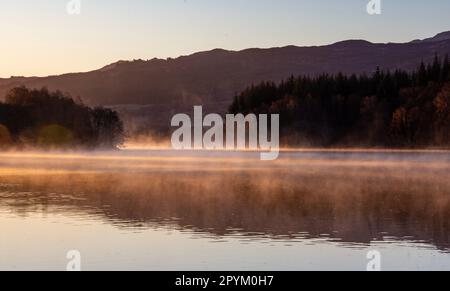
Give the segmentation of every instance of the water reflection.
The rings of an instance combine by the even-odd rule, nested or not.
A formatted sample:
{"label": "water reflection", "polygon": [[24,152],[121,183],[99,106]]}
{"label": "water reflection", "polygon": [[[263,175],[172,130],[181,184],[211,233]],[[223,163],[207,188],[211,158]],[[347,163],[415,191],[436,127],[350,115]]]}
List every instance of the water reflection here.
{"label": "water reflection", "polygon": [[62,214],[85,219],[99,219],[120,228],[142,231],[153,227],[193,232],[220,240],[229,237],[253,240],[263,239],[282,240],[293,243],[300,239],[333,241],[347,247],[379,241],[411,241],[436,247],[443,251],[450,251],[450,205],[449,154],[444,152],[409,153],[366,152],[320,152],[286,153],[275,163],[259,162],[250,152],[241,155],[222,153],[214,155],[208,154],[190,153],[182,157],[175,157],[168,152],[127,153],[76,155],[2,155],[0,162],[0,212],[23,217],[37,213]]}

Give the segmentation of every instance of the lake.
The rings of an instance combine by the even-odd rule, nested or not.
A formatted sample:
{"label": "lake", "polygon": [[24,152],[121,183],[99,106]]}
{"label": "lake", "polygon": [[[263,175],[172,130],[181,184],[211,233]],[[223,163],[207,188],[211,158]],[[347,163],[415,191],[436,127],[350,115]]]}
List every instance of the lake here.
{"label": "lake", "polygon": [[178,152],[167,150],[123,150],[114,152],[68,153],[31,152],[27,153],[3,152],[0,157],[0,270],[66,270],[68,250],[77,250],[81,252],[82,270],[366,270],[368,252],[374,250],[381,254],[382,270],[450,270],[450,152],[438,151],[291,150],[282,152],[279,159],[271,162],[259,160],[259,154],[252,152]]}

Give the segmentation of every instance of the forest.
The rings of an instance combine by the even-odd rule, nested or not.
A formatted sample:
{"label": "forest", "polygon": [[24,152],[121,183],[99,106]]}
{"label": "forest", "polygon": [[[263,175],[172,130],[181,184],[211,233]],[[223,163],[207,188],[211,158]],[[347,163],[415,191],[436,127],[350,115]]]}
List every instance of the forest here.
{"label": "forest", "polygon": [[100,107],[92,108],[85,105],[79,100],[75,100],[58,91],[50,92],[45,88],[38,90],[31,90],[25,87],[18,87],[11,90],[5,97],[5,101],[0,103],[0,148],[45,148],[52,149],[69,148],[90,149],[97,148],[112,149],[121,145],[124,138],[123,125],[117,113],[109,109]]}
{"label": "forest", "polygon": [[[265,81],[251,86],[235,97],[228,111],[232,114],[280,114],[280,143],[284,146],[327,147],[381,147],[404,148],[450,148],[450,64],[448,55],[442,58],[436,55],[430,64],[421,63],[413,72],[398,70],[392,72],[376,69],[372,74],[352,75],[338,74],[334,75],[326,74],[311,76],[292,76],[279,83]],[[116,148],[124,142],[124,127],[118,113],[110,109],[100,107],[92,108],[84,105],[82,101],[73,99],[58,91],[50,92],[45,88],[37,90],[24,87],[18,87],[9,91],[0,105],[0,148],[81,148],[86,149],[103,148],[107,149]]]}
{"label": "forest", "polygon": [[277,84],[273,82],[263,82],[257,85],[253,85],[235,97],[229,109],[230,113],[280,114],[280,137],[282,145],[321,147],[347,147],[446,148],[450,147],[450,65],[448,55],[443,58],[437,55],[429,65],[422,62],[414,72],[400,71],[384,71],[377,68],[372,74],[350,75],[338,74],[334,75],[324,74],[316,76],[293,76]]}

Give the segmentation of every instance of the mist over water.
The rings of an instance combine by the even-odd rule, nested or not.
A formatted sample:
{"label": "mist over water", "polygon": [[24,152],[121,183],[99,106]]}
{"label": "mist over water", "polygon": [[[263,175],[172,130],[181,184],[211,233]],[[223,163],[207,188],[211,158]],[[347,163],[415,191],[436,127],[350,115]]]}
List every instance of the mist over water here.
{"label": "mist over water", "polygon": [[165,150],[124,150],[112,152],[89,152],[55,153],[36,152],[0,154],[0,225],[3,231],[0,241],[0,269],[65,269],[65,252],[78,248],[83,255],[84,269],[130,269],[199,270],[207,268],[215,270],[238,269],[284,270],[291,269],[348,269],[365,270],[367,250],[374,249],[382,251],[384,269],[450,269],[450,151],[400,151],[292,150],[282,152],[278,160],[270,162],[260,160],[257,152],[210,152],[200,151],[184,152]]}

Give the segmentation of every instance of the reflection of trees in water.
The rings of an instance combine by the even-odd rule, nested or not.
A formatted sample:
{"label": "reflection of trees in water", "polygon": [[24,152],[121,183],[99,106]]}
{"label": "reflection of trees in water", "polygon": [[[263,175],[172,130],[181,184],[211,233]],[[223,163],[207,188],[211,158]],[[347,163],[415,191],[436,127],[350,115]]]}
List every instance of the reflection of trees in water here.
{"label": "reflection of trees in water", "polygon": [[325,174],[303,174],[283,172],[275,174],[261,172],[253,175],[236,173],[220,174],[117,174],[77,175],[48,177],[8,178],[8,185],[4,184],[6,178],[0,178],[0,206],[22,214],[39,211],[59,211],[76,210],[88,214],[94,212],[99,213],[113,223],[124,223],[130,226],[144,225],[151,226],[155,225],[187,229],[218,235],[247,234],[258,234],[272,237],[283,236],[294,238],[306,233],[308,237],[326,237],[348,242],[365,243],[388,236],[430,242],[443,249],[449,249],[450,219],[450,184],[441,174],[423,178],[403,176],[393,177],[380,176]]}

